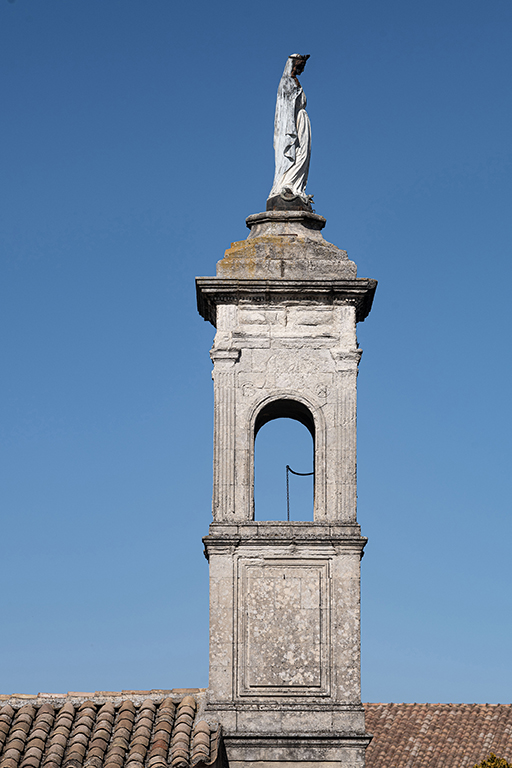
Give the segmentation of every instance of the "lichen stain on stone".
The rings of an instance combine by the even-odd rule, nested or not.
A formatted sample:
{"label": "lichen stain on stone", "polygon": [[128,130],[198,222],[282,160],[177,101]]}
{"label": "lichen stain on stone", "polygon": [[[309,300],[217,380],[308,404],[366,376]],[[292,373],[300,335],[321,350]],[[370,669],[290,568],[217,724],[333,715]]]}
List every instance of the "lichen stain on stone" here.
{"label": "lichen stain on stone", "polygon": [[[237,241],[232,243],[230,249],[226,250],[224,259],[232,257],[238,258],[249,259],[259,256],[261,258],[279,258],[289,249],[292,243],[287,240],[283,241],[283,236],[262,236],[251,240]],[[304,246],[307,242],[304,238],[294,237],[293,244],[301,243]]]}
{"label": "lichen stain on stone", "polygon": [[[243,273],[246,277],[254,277],[262,271],[269,274],[277,271],[283,277],[284,271],[282,260],[290,256],[289,252],[291,243],[283,241],[282,236],[261,236],[253,240],[237,241],[233,242],[230,248],[226,250],[223,260],[218,264],[223,275]],[[304,239],[301,238],[294,238],[294,242]]]}

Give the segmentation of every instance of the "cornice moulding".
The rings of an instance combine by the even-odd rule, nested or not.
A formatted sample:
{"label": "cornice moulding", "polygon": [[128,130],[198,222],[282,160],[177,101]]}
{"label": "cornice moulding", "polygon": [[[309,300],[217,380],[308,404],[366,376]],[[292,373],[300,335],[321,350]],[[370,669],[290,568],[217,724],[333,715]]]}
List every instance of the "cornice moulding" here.
{"label": "cornice moulding", "polygon": [[356,322],[362,322],[370,312],[377,284],[376,280],[365,278],[356,278],[351,280],[337,279],[239,279],[212,277],[196,277],[196,283],[198,311],[204,319],[216,326],[216,307],[220,304],[235,304],[246,302],[272,304],[296,302],[300,303],[341,304],[353,304],[356,308]]}

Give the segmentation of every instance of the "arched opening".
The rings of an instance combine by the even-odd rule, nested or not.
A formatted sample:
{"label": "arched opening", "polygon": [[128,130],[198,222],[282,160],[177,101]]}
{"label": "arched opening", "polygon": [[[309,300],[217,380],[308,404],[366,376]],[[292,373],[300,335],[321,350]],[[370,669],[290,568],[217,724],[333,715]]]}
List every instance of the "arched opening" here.
{"label": "arched opening", "polygon": [[[313,418],[309,410],[302,404],[296,401],[283,399],[270,402],[259,413],[255,422],[254,508],[256,521],[286,521],[288,517],[292,521],[312,521],[314,500],[314,474],[308,474],[314,472],[314,445],[315,427]],[[293,471],[287,473],[287,466]]]}

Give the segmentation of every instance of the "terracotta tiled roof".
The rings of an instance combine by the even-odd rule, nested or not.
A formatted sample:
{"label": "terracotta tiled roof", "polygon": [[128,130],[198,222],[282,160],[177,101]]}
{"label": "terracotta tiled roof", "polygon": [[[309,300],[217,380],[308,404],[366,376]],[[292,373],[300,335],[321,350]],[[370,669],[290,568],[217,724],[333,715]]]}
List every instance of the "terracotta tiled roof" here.
{"label": "terracotta tiled roof", "polygon": [[40,694],[36,697],[22,696],[0,697],[0,768],[203,768],[209,766],[220,768],[222,748],[220,727],[207,723],[200,713],[204,700],[204,693],[197,689],[194,696],[173,691],[163,692],[130,692],[131,696],[105,692],[90,694],[71,693],[66,695]]}
{"label": "terracotta tiled roof", "polygon": [[366,752],[366,768],[470,768],[488,757],[491,752],[512,762],[512,705],[490,704],[377,704],[364,704],[366,716],[366,731],[373,735],[373,739]]}
{"label": "terracotta tiled roof", "polygon": [[[220,726],[207,722],[203,715],[206,691],[198,689],[175,690],[167,691],[138,691],[54,694],[0,696],[0,768],[207,768],[226,768]],[[366,730],[374,737],[366,753],[366,768],[470,768],[488,757],[491,752],[512,762],[512,705],[470,704],[365,704]]]}

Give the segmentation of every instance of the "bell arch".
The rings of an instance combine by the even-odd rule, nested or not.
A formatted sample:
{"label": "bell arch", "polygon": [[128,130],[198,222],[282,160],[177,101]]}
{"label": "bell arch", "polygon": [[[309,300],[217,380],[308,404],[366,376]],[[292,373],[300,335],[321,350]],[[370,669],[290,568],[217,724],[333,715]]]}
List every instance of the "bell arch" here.
{"label": "bell arch", "polygon": [[255,513],[255,440],[259,430],[267,423],[279,418],[290,418],[300,422],[308,429],[313,440],[314,449],[313,453],[314,461],[314,485],[313,518],[314,522],[325,519],[326,469],[326,432],[325,419],[321,407],[307,398],[294,392],[282,391],[266,397],[254,406],[249,423],[249,465],[250,519],[254,521]]}

